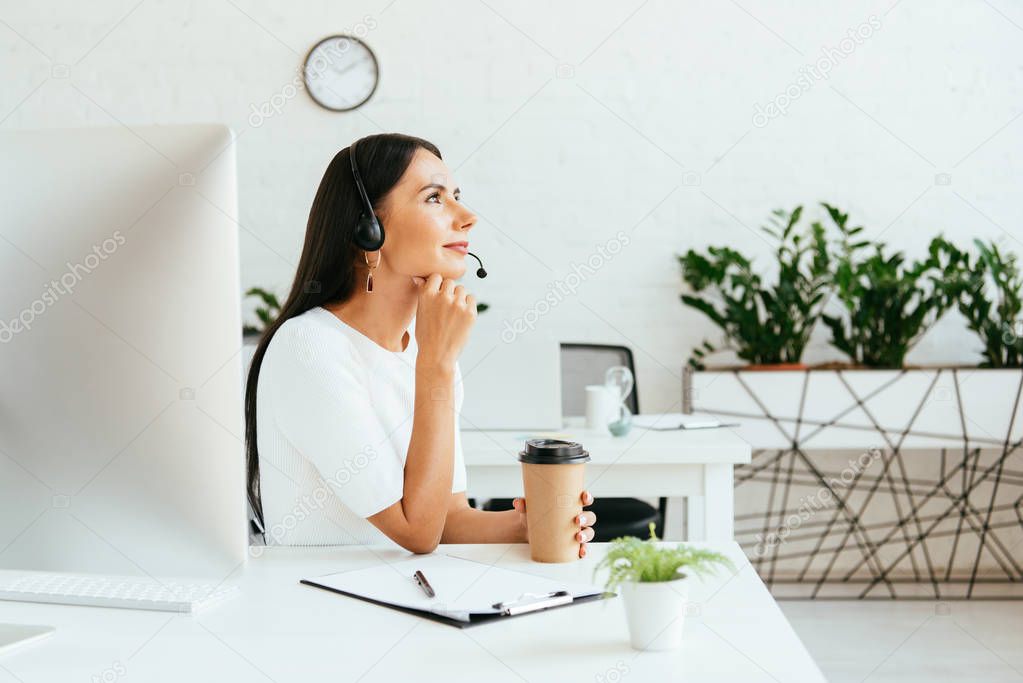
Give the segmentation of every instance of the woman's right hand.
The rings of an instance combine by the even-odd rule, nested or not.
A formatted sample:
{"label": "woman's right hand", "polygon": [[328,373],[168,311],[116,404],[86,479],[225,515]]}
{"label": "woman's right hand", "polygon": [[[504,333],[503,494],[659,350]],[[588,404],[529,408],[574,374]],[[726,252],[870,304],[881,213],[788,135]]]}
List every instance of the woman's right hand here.
{"label": "woman's right hand", "polygon": [[436,366],[453,369],[477,316],[477,305],[474,296],[468,293],[463,286],[450,279],[443,279],[439,273],[433,273],[425,279],[418,277],[412,278],[418,288],[418,301],[415,330],[418,349],[417,366]]}

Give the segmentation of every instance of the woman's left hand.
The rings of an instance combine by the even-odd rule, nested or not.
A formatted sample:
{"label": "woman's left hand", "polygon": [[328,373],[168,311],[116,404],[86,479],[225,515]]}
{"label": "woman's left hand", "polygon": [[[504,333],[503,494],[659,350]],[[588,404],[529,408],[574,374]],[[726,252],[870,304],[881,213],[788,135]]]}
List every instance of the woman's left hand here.
{"label": "woman's left hand", "polygon": [[[579,531],[575,532],[575,540],[580,543],[579,558],[586,557],[586,544],[594,538],[595,533],[592,527],[596,521],[596,516],[594,512],[584,510],[576,519],[579,526]],[[522,531],[522,537],[524,541],[528,540],[526,511],[524,498],[514,498],[513,507],[519,512]],[[590,506],[594,500],[593,496],[587,491],[583,491],[580,496],[583,506]]]}

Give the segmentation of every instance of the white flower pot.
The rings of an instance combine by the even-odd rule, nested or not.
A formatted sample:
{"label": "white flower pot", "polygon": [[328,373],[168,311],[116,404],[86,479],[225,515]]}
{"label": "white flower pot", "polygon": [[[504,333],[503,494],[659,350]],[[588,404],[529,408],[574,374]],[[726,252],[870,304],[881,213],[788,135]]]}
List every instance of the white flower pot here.
{"label": "white flower pot", "polygon": [[689,586],[685,578],[681,577],[671,581],[659,582],[624,582],[620,587],[624,602],[632,647],[639,650],[656,651],[674,650],[681,646],[683,623],[688,600]]}

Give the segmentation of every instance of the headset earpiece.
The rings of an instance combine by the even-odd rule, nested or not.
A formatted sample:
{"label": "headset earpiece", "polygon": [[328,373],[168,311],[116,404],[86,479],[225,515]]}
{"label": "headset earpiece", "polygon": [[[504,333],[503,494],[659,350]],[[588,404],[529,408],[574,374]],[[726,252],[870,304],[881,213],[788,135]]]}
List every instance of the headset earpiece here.
{"label": "headset earpiece", "polygon": [[377,251],[382,247],[385,237],[383,225],[375,214],[374,210],[362,181],[356,162],[356,141],[350,145],[350,162],[354,180],[363,205],[363,211],[358,220],[354,237],[354,244],[365,251]]}
{"label": "headset earpiece", "polygon": [[359,219],[354,239],[356,246],[365,251],[376,251],[380,249],[384,241],[385,237],[383,226],[375,215],[363,213]]}

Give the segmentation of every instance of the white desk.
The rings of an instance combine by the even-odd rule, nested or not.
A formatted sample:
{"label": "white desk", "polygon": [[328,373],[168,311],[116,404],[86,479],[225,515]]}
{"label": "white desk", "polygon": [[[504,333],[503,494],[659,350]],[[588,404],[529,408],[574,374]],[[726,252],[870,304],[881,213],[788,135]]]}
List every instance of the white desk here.
{"label": "white desk", "polygon": [[[237,578],[242,595],[197,617],[141,611],[2,602],[0,612],[4,621],[51,624],[58,629],[53,637],[0,658],[0,683],[66,683],[70,681],[190,681],[263,681],[309,683],[324,681],[465,681],[494,683],[532,681],[742,681],[823,682],[822,675],[736,543],[713,545],[731,557],[740,570],[692,584],[682,650],[665,654],[631,650],[621,597],[553,610],[463,630],[297,583],[301,578],[407,558],[405,551],[359,547],[310,549],[273,547],[251,560],[245,573]],[[561,566],[530,563],[527,545],[442,546],[440,551],[509,568],[571,580],[592,581],[592,568],[607,546],[594,543],[586,559]]]}
{"label": "white desk", "polygon": [[480,499],[517,496],[522,494],[521,466],[517,458],[527,439],[553,435],[581,443],[590,452],[591,460],[587,465],[586,486],[595,497],[651,497],[686,498],[686,539],[693,541],[731,541],[734,527],[733,465],[750,463],[751,449],[749,444],[727,428],[696,430],[658,431],[634,428],[624,437],[589,431],[572,421],[562,432],[525,432],[521,430],[460,431],[468,479],[468,496]]}

